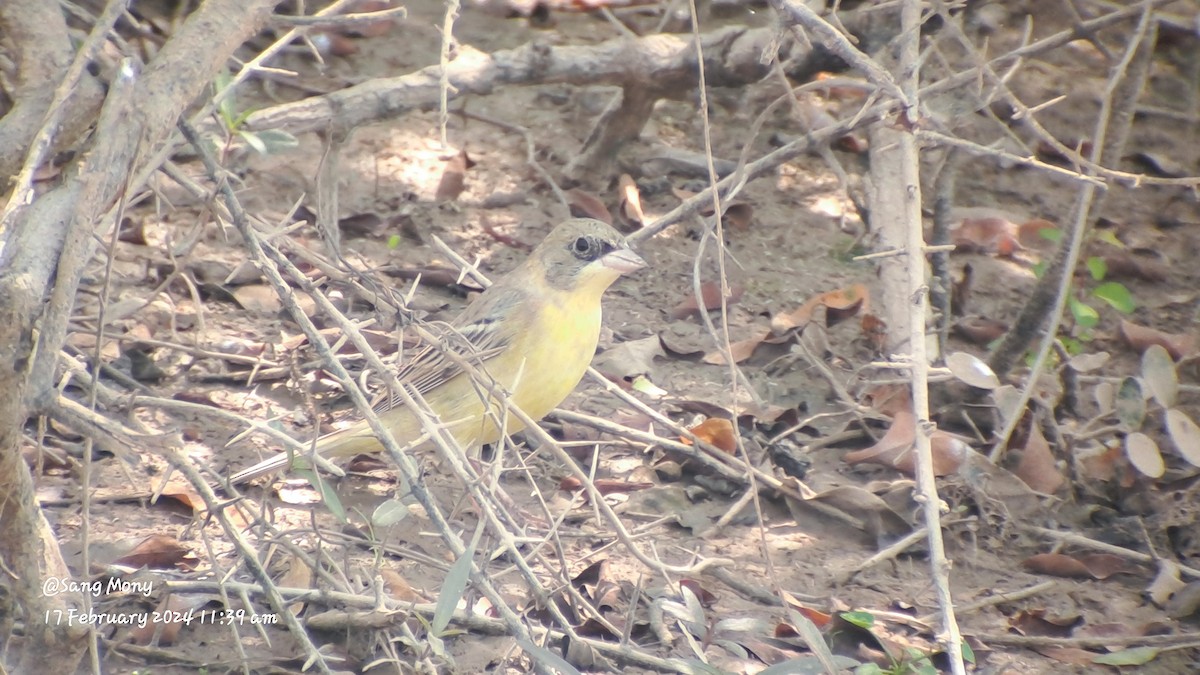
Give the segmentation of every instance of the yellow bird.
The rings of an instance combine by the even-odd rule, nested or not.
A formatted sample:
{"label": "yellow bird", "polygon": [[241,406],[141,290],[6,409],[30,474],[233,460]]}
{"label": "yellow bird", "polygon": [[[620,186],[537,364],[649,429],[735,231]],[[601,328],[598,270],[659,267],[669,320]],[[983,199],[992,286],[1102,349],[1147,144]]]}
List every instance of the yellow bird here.
{"label": "yellow bird", "polygon": [[[443,344],[425,345],[401,366],[397,379],[416,390],[463,448],[497,442],[503,434],[519,432],[525,425],[514,416],[506,416],[497,396],[506,391],[511,403],[537,421],[551,411],[575,389],[595,354],[601,325],[601,296],[621,275],[645,267],[645,262],[631,250],[625,238],[608,225],[593,219],[570,219],[556,227],[522,264],[484,291],[454,320]],[[367,452],[379,452],[383,448],[364,420],[317,439],[315,451],[324,457],[345,457]],[[418,416],[395,395],[375,408],[382,422],[401,445],[419,437],[424,431]],[[289,462],[289,453],[281,453],[232,476],[233,483],[242,483],[283,468]],[[446,354],[449,350],[476,367],[484,376],[474,378]],[[506,419],[503,431],[495,421]]]}

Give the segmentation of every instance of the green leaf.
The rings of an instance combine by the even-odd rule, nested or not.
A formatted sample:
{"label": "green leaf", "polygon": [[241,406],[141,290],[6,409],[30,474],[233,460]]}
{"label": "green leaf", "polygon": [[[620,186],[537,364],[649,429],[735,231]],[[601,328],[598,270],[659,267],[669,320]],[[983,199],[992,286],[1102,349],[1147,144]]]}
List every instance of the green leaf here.
{"label": "green leaf", "polygon": [[1111,245],[1119,249],[1125,249],[1128,247],[1118,238],[1115,230],[1100,230],[1096,235],[1097,240]]}
{"label": "green leaf", "polygon": [[1043,278],[1048,267],[1048,264],[1044,261],[1039,261],[1032,266],[1032,271],[1037,279]]}
{"label": "green leaf", "polygon": [[561,657],[548,650],[543,647],[536,645],[526,640],[518,638],[516,642],[521,649],[531,656],[533,661],[552,668],[565,675],[581,675],[580,671],[573,666]]}
{"label": "green leaf", "polygon": [[1085,328],[1090,328],[1095,326],[1099,321],[1099,316],[1095,309],[1088,305],[1074,298],[1068,299],[1068,306],[1076,323]]}
{"label": "green leaf", "polygon": [[1153,647],[1134,647],[1107,654],[1103,654],[1093,658],[1093,662],[1097,664],[1117,666],[1134,666],[1143,665],[1153,660],[1159,654],[1160,649]]}
{"label": "green leaf", "polygon": [[300,469],[293,471],[299,476],[307,480],[320,495],[327,508],[342,524],[348,524],[347,513],[331,483],[324,480],[315,472],[310,469]]}
{"label": "green leaf", "polygon": [[261,140],[265,147],[265,154],[277,154],[287,150],[293,149],[299,146],[299,140],[292,134],[280,129],[265,129],[254,133]]}
{"label": "green leaf", "polygon": [[1119,311],[1126,314],[1132,313],[1135,309],[1136,305],[1130,292],[1124,285],[1118,282],[1106,282],[1096,287],[1093,291],[1094,296],[1106,302],[1114,308]]}
{"label": "green leaf", "polygon": [[475,537],[448,571],[440,592],[431,623],[430,632],[434,635],[442,635],[449,623],[457,606],[458,602],[463,596],[469,582],[473,558],[478,540],[478,536],[483,530],[478,530]]}
{"label": "green leaf", "polygon": [[1128,431],[1135,431],[1141,428],[1146,414],[1146,404],[1140,380],[1134,377],[1126,377],[1118,388],[1114,405],[1117,418]]}
{"label": "green leaf", "polygon": [[[234,119],[236,115],[234,107],[234,95],[231,93],[223,98],[218,106],[218,112],[227,129],[231,130],[235,128]],[[214,94],[224,91],[233,82],[233,77],[228,71],[222,70],[216,74],[214,81]]]}
{"label": "green leaf", "polygon": [[255,132],[239,131],[238,134],[249,146],[261,155],[265,155],[268,154],[266,144]]}
{"label": "green leaf", "polygon": [[1105,277],[1107,273],[1107,262],[1102,258],[1093,256],[1088,258],[1085,263],[1093,279],[1097,281],[1102,281]]}
{"label": "green leaf", "polygon": [[390,250],[394,250],[398,248],[402,241],[401,235],[397,234],[393,234],[389,236],[387,243],[387,248]]}
{"label": "green leaf", "polygon": [[874,626],[874,616],[868,612],[862,611],[841,612],[840,617],[847,622],[864,629],[869,630]]}
{"label": "green leaf", "polygon": [[1059,339],[1067,353],[1073,356],[1083,353],[1083,346],[1081,342],[1074,338],[1065,336]]}
{"label": "green leaf", "polygon": [[827,672],[836,672],[838,668],[835,662],[835,657],[820,630],[811,619],[796,610],[789,608],[787,614],[789,619],[817,660],[821,662]]}
{"label": "green leaf", "polygon": [[378,527],[385,528],[395,524],[401,521],[409,515],[409,510],[401,501],[394,499],[390,499],[380,504],[375,510],[371,517],[372,523]]}
{"label": "green leaf", "polygon": [[976,662],[976,658],[973,650],[965,640],[961,642],[961,651],[963,659],[968,663],[974,665]]}
{"label": "green leaf", "polygon": [[1038,236],[1048,241],[1054,242],[1056,243],[1061,241],[1063,237],[1063,232],[1056,228],[1042,228],[1037,231]]}

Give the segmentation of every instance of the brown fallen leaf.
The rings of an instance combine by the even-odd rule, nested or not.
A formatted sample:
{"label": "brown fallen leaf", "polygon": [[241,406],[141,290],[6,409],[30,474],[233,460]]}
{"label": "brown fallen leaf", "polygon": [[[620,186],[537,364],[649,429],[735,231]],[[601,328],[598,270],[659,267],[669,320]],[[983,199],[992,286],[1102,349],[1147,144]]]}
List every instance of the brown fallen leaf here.
{"label": "brown fallen leaf", "polygon": [[1112,554],[1097,553],[1075,556],[1059,553],[1046,553],[1032,556],[1022,562],[1022,566],[1032,572],[1067,578],[1083,578],[1101,580],[1106,579],[1116,574],[1128,572],[1124,559]]}
{"label": "brown fallen leaf", "polygon": [[1010,257],[1016,252],[1025,249],[1019,240],[1019,224],[1000,217],[984,217],[982,218],[965,218],[951,228],[951,241],[955,246],[955,252],[962,253],[972,252],[996,255],[1002,257]]}
{"label": "brown fallen leaf", "polygon": [[1000,338],[1008,331],[1009,327],[1007,323],[983,317],[967,317],[956,322],[950,330],[953,335],[973,344],[981,346],[985,346]]}
{"label": "brown fallen leaf", "polygon": [[1054,455],[1039,426],[1035,424],[1032,426],[1019,463],[1013,472],[1034,490],[1046,494],[1053,494],[1065,483],[1065,479],[1058,467]]}
{"label": "brown fallen leaf", "polygon": [[1054,637],[1069,637],[1074,629],[1084,621],[1083,617],[1077,614],[1063,616],[1052,614],[1045,609],[1037,609],[1023,610],[1018,612],[1009,619],[1009,626],[1023,636]]}
{"label": "brown fallen leaf", "polygon": [[724,221],[732,229],[736,231],[743,232],[748,231],[752,225],[753,213],[753,207],[747,203],[735,202],[727,207],[725,211]]}
{"label": "brown fallen leaf", "polygon": [[[655,487],[655,483],[643,482],[632,482],[610,479],[595,479],[592,484],[601,495],[631,493],[649,489]],[[560,480],[559,489],[570,492],[583,489],[584,485],[579,479],[573,476],[567,476]]]}
{"label": "brown fallen leaf", "polygon": [[[721,307],[721,284],[717,282],[703,282],[700,289],[705,311],[717,309]],[[689,293],[676,307],[671,310],[671,318],[678,320],[699,315],[700,310],[694,293]],[[726,297],[726,305],[731,305],[737,303],[744,293],[744,286],[734,283],[729,286],[729,293]]]}
{"label": "brown fallen leaf", "polygon": [[[894,468],[910,476],[915,476],[917,460],[915,446],[916,416],[908,409],[897,412],[887,433],[877,444],[868,448],[848,453],[842,457],[848,464],[873,463]],[[949,433],[939,430],[933,433],[930,439],[934,473],[937,477],[955,473],[962,467],[972,450],[965,442]]]}
{"label": "brown fallen leaf", "polygon": [[854,78],[842,73],[834,73],[821,71],[814,76],[813,81],[830,82],[821,89],[826,98],[839,101],[858,101],[863,99],[875,88],[860,78]]}
{"label": "brown fallen leaf", "polygon": [[195,566],[196,560],[190,549],[182,544],[174,537],[168,535],[156,534],[144,539],[128,553],[113,561],[113,564],[123,565],[135,568],[147,567],[153,569],[190,568]]}
{"label": "brown fallen leaf", "polygon": [[[731,421],[724,418],[710,418],[688,430],[696,436],[696,437],[731,455],[735,454],[737,447],[737,434]],[[690,445],[692,441],[685,437],[680,437],[683,443]]]}
{"label": "brown fallen leaf", "polygon": [[202,607],[210,601],[206,596],[189,596],[176,593],[170,593],[158,603],[153,613],[147,613],[152,620],[147,622],[145,626],[140,625],[130,633],[130,639],[133,644],[144,646],[154,644],[160,646],[168,646],[174,643],[183,627],[192,623],[195,609]]}
{"label": "brown fallen leaf", "polygon": [[572,217],[587,217],[602,221],[609,225],[613,224],[612,216],[605,204],[598,196],[578,188],[572,188],[566,192],[569,210]]}
{"label": "brown fallen leaf", "polygon": [[846,317],[860,313],[869,314],[870,309],[869,292],[865,284],[855,284],[843,288],[818,294],[809,298],[799,307],[791,312],[779,313],[772,318],[771,325],[772,332],[777,336],[796,328],[801,328],[809,323],[817,309],[823,307],[833,312],[832,320],[827,310],[826,325],[830,326]]}
{"label": "brown fallen leaf", "polygon": [[466,171],[476,164],[469,158],[465,148],[447,162],[437,188],[434,200],[440,202],[456,200],[465,189]]}
{"label": "brown fallen leaf", "polygon": [[952,280],[951,297],[951,315],[960,317],[967,315],[973,281],[973,266],[968,263],[963,266],[960,277],[956,280]]}
{"label": "brown fallen leaf", "polygon": [[[730,343],[730,353],[735,363],[739,364],[750,358],[756,350],[770,335],[770,330],[765,330],[759,334],[746,339]],[[705,354],[702,359],[704,363],[715,365],[726,365],[727,361],[724,351],[718,349]]]}
{"label": "brown fallen leaf", "polygon": [[1139,325],[1122,319],[1120,326],[1121,335],[1132,348],[1139,353],[1143,352],[1152,345],[1159,345],[1166,349],[1170,356],[1177,361],[1196,353],[1196,339],[1194,335],[1169,333],[1160,330]]}
{"label": "brown fallen leaf", "polygon": [[385,567],[378,570],[383,582],[383,590],[394,599],[403,602],[421,602],[425,600],[424,596],[413,588],[403,576],[394,570]]}
{"label": "brown fallen leaf", "polygon": [[1166,280],[1168,272],[1167,266],[1156,260],[1152,260],[1144,256],[1138,256],[1127,249],[1103,255],[1106,269],[1105,280],[1122,279],[1136,279],[1158,283]]}

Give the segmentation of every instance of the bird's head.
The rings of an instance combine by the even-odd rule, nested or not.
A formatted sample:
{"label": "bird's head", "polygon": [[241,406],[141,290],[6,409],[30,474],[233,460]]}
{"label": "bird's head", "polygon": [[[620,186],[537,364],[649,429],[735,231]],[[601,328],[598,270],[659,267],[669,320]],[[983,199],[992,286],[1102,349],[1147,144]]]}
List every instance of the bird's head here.
{"label": "bird's head", "polygon": [[625,237],[609,225],[594,219],[579,218],[566,221],[555,228],[531,254],[530,264],[539,264],[544,270],[547,283],[557,291],[592,291],[598,296],[622,274],[633,272],[645,266],[646,262],[631,249]]}

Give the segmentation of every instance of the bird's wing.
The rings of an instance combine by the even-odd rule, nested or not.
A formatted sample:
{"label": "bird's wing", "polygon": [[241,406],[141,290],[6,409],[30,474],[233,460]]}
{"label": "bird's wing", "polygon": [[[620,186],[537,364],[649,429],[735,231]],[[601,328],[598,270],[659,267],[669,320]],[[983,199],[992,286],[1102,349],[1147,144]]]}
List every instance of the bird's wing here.
{"label": "bird's wing", "polygon": [[[440,341],[420,347],[397,371],[397,378],[421,395],[427,394],[455,377],[463,371],[460,361],[464,361],[486,371],[486,362],[504,351],[511,344],[514,333],[522,328],[513,318],[514,310],[527,298],[526,290],[519,288],[492,287],[489,291],[489,298],[480,298],[469,306],[452,324],[439,324],[434,332],[439,333]],[[397,393],[385,394],[375,406],[375,412],[380,413],[403,404],[403,398]]]}

